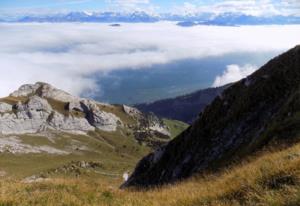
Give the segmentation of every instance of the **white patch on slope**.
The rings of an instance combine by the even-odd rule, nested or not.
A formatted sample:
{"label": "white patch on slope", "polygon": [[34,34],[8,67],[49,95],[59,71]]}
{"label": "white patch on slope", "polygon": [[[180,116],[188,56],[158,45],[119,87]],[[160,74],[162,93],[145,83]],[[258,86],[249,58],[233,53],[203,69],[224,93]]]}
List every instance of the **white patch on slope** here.
{"label": "white patch on slope", "polygon": [[9,136],[11,137],[0,137],[0,153],[7,152],[14,154],[18,154],[18,153],[22,154],[35,153],[47,153],[51,154],[64,155],[69,154],[68,152],[61,150],[49,146],[43,145],[45,146],[30,146],[32,145],[22,143],[22,142],[18,137],[14,136]]}

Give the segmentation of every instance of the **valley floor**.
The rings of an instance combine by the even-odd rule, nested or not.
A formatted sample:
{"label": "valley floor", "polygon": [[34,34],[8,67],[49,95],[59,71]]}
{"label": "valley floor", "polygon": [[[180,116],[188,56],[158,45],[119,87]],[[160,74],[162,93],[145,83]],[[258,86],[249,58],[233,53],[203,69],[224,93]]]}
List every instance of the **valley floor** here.
{"label": "valley floor", "polygon": [[160,188],[140,191],[136,190],[120,190],[119,186],[122,182],[121,176],[113,177],[100,175],[93,172],[85,172],[78,176],[70,177],[65,177],[61,175],[51,176],[39,182],[25,182],[17,178],[3,178],[0,184],[0,205],[51,205],[55,206],[62,205],[103,205],[124,206],[128,205],[145,206],[171,205],[176,206],[211,205],[285,205],[292,206],[300,204],[300,144],[297,144],[292,147],[278,151],[271,152],[267,151],[259,153],[245,161],[216,175],[207,174],[201,177],[195,177],[184,182]]}

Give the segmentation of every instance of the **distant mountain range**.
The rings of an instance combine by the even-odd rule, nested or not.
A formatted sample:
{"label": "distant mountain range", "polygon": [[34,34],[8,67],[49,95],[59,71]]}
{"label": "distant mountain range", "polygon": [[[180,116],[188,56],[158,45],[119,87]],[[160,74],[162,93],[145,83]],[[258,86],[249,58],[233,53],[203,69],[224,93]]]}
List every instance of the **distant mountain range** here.
{"label": "distant mountain range", "polygon": [[186,95],[180,96],[173,98],[165,99],[149,103],[138,104],[133,106],[146,113],[151,112],[158,116],[173,119],[182,121],[190,124],[198,118],[198,114],[203,111],[206,106],[211,103],[213,99],[219,95],[227,88],[232,84],[220,87],[204,89]]}
{"label": "distant mountain range", "polygon": [[191,20],[185,21],[181,21],[177,24],[178,26],[187,27],[195,26],[200,25],[214,25],[229,26],[250,25],[276,25],[299,24],[300,22],[300,17],[292,16],[282,16],[282,15],[266,17],[267,16],[258,17],[260,16],[254,16],[242,14],[225,13],[208,20],[190,21]]}
{"label": "distant mountain range", "polygon": [[159,20],[159,18],[155,16],[147,14],[146,12],[121,13],[109,12],[98,13],[78,12],[69,12],[71,13],[61,14],[57,14],[42,16],[25,16],[20,18],[15,21],[20,22],[129,22],[133,23],[142,22],[155,22]]}
{"label": "distant mountain range", "polygon": [[31,15],[21,16],[13,18],[9,17],[2,17],[0,21],[7,22],[100,22],[107,23],[118,22],[137,23],[141,22],[148,23],[162,21],[177,21],[179,26],[185,26],[206,25],[220,25],[224,26],[241,25],[254,25],[277,24],[300,24],[300,17],[294,16],[281,16],[283,15],[265,17],[267,16],[255,16],[247,15],[240,13],[225,13],[217,15],[210,13],[205,13],[190,15],[168,14],[162,14],[158,15],[154,14],[150,14],[146,12],[140,11],[136,11],[131,13],[111,12],[78,12],[60,13],[44,15]]}

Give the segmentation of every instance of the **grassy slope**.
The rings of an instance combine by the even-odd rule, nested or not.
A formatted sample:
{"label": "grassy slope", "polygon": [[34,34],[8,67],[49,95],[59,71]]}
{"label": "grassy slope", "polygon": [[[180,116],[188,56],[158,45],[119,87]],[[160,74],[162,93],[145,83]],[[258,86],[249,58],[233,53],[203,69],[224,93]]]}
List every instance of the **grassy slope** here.
{"label": "grassy slope", "polygon": [[183,183],[150,190],[149,191],[119,190],[118,187],[122,181],[120,177],[114,178],[107,177],[105,178],[96,176],[91,173],[86,174],[80,178],[54,178],[48,181],[40,183],[26,184],[21,182],[17,179],[7,179],[2,181],[0,185],[0,205],[111,205],[115,206],[122,205],[151,206],[156,205],[192,206],[197,205],[262,205],[286,205],[290,206],[299,205],[300,199],[300,143],[289,148],[273,152],[265,151],[250,158],[246,161],[215,175],[208,174],[202,177],[195,177]]}
{"label": "grassy slope", "polygon": [[18,155],[7,153],[0,154],[0,170],[5,171],[9,177],[19,177],[21,178],[49,170],[65,164],[72,161],[80,161],[78,160],[101,162],[103,165],[103,169],[105,173],[112,173],[121,175],[127,170],[132,170],[139,159],[150,151],[148,147],[138,144],[132,136],[125,136],[123,131],[120,129],[114,133],[106,133],[98,131],[90,134],[90,136],[81,135],[59,134],[54,135],[51,142],[47,137],[40,136],[26,135],[19,136],[23,143],[35,146],[41,146],[45,145],[64,150],[70,150],[70,146],[76,141],[76,145],[81,146],[85,146],[90,150],[75,150],[73,149],[71,154],[67,155],[34,154],[24,154]]}
{"label": "grassy slope", "polygon": [[189,125],[185,123],[180,121],[167,119],[163,119],[164,122],[168,127],[170,131],[172,139],[173,138],[175,138],[177,136],[189,126]]}
{"label": "grassy slope", "polygon": [[[98,105],[102,110],[116,114],[122,121],[126,126],[118,129],[116,132],[106,132],[98,130],[95,132],[90,132],[88,136],[82,135],[75,135],[59,133],[53,133],[50,139],[44,136],[30,135],[18,135],[21,139],[23,143],[35,146],[48,146],[63,150],[67,149],[71,146],[73,141],[76,140],[79,145],[88,147],[90,151],[72,151],[72,153],[68,155],[33,154],[24,154],[18,155],[7,153],[0,153],[0,171],[5,171],[8,177],[21,178],[49,170],[63,165],[73,161],[80,161],[78,160],[101,162],[103,165],[103,173],[117,174],[120,176],[126,171],[132,171],[139,159],[150,152],[150,148],[144,145],[140,145],[135,139],[132,131],[128,130],[127,125],[132,125],[136,124],[136,120],[124,112],[122,106],[118,105],[113,106],[105,105]],[[57,111],[65,115],[81,116],[80,112],[76,113],[65,110],[66,103],[57,101],[52,99],[47,99],[50,105]],[[166,122],[170,129],[173,137],[185,129],[185,124],[178,121],[166,120]],[[0,99],[0,101],[9,103],[10,104],[15,104],[19,101],[25,102],[29,99],[27,97],[22,98],[9,97]]]}
{"label": "grassy slope", "polygon": [[[126,171],[132,171],[139,159],[150,152],[150,148],[144,145],[139,145],[133,136],[133,132],[125,128],[119,128],[117,132],[107,132],[99,131],[91,132],[87,135],[75,135],[55,132],[51,133],[51,139],[40,135],[18,135],[24,144],[28,144],[34,146],[48,146],[63,150],[68,150],[73,152],[68,155],[32,154],[22,154],[0,153],[0,173],[6,172],[6,176],[0,177],[2,181],[0,185],[0,205],[89,205],[116,204],[123,205],[124,200],[122,198],[114,199],[115,194],[122,195],[122,191],[117,190],[118,186],[122,183],[122,174]],[[75,178],[74,174],[54,174],[50,175],[51,181],[43,183],[29,184],[22,183],[22,179],[29,176],[37,174],[44,174],[53,169],[66,165],[73,161],[89,161],[100,162],[102,167],[95,170],[84,170],[79,178]],[[116,114],[122,121],[126,125],[132,125],[136,124],[136,120],[125,114],[121,106],[112,106],[98,105],[102,110]],[[187,127],[187,125],[178,121],[168,120],[163,120],[170,129],[173,138]],[[49,99],[48,100],[51,106],[59,112],[66,115],[70,115],[65,109],[65,103]],[[21,98],[7,97],[0,100],[0,101],[15,105],[18,101],[26,102],[28,98]],[[69,149],[73,143],[75,139],[77,146],[86,146],[90,151]],[[70,114],[77,116],[81,114]],[[82,196],[81,200],[76,198]]]}

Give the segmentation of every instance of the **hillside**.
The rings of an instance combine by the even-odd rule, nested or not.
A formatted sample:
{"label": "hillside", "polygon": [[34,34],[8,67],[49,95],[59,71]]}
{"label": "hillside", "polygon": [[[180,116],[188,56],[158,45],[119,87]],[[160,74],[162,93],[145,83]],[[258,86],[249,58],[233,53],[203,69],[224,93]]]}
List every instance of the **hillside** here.
{"label": "hillside", "polygon": [[34,174],[36,178],[57,169],[59,174],[64,173],[68,174],[71,167],[70,175],[77,175],[77,169],[89,169],[100,175],[121,177],[124,172],[132,170],[138,159],[154,148],[169,141],[184,129],[183,123],[177,121],[161,119],[153,115],[146,115],[134,108],[123,105],[111,105],[73,96],[46,83],[25,84],[5,98],[0,98],[0,173],[5,177],[28,177]]}
{"label": "hillside", "polygon": [[134,105],[135,107],[144,112],[147,113],[153,112],[156,115],[160,117],[166,117],[164,118],[174,119],[190,124],[195,120],[196,120],[200,112],[209,104],[213,101],[215,97],[221,94],[225,89],[229,87],[229,84],[224,86],[215,88],[210,88],[197,91],[186,95],[180,96],[173,98],[165,99],[157,101],[151,103],[147,103]]}
{"label": "hillside", "polygon": [[84,176],[76,177],[52,177],[39,182],[31,183],[20,181],[17,179],[6,179],[1,181],[0,189],[1,193],[0,200],[0,205],[20,205],[24,206],[41,205],[48,205],[52,206],[61,205],[67,205],[80,206],[84,205],[119,206],[159,206],[163,205],[174,206],[229,206],[274,205],[294,206],[299,205],[300,197],[300,145],[296,144],[290,148],[276,152],[266,151],[258,153],[232,167],[228,168],[224,171],[217,174],[212,174],[208,173],[202,176],[194,177],[183,182],[168,186],[147,190],[119,190],[118,187],[122,178],[108,179],[101,177],[96,177],[88,173]]}
{"label": "hillside", "polygon": [[143,158],[137,166],[135,171],[129,179],[123,186],[141,186],[145,187],[173,182],[189,177],[194,174],[217,169],[233,161],[244,157],[273,142],[288,144],[297,141],[300,131],[299,121],[300,103],[300,95],[299,91],[300,81],[300,45],[271,60],[260,69],[248,77],[236,83],[227,89],[220,95],[203,111],[198,120],[193,123],[190,127],[169,143],[156,151]]}

